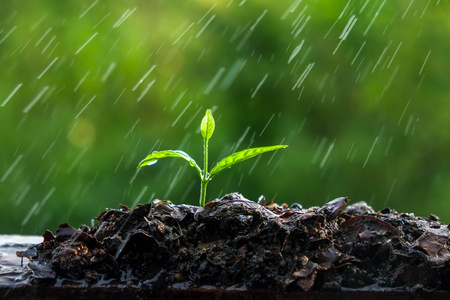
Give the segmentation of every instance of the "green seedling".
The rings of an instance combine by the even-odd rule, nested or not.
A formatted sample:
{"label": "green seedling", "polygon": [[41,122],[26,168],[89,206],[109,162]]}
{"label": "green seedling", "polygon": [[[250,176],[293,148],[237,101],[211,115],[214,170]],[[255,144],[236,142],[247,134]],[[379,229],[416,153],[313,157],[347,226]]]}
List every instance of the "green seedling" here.
{"label": "green seedling", "polygon": [[234,153],[224,158],[220,161],[208,172],[208,143],[215,129],[215,122],[211,110],[208,109],[201,122],[201,134],[203,138],[204,162],[203,171],[198,165],[193,158],[183,151],[179,150],[171,150],[155,151],[149,155],[139,163],[138,168],[155,164],[159,159],[171,157],[181,158],[189,162],[190,166],[194,167],[197,171],[201,179],[200,206],[205,206],[206,190],[208,182],[216,175],[220,172],[240,162],[266,152],[288,147],[287,145],[279,145],[251,148]]}

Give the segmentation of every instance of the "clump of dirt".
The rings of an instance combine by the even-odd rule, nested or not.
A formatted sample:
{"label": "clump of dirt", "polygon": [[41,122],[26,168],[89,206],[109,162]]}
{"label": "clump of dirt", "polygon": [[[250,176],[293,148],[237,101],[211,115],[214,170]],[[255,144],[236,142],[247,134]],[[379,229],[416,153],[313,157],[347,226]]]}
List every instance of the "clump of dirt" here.
{"label": "clump of dirt", "polygon": [[291,206],[266,203],[264,199],[258,203],[246,199],[238,193],[233,193],[209,203],[203,207],[184,205],[174,205],[169,201],[156,200],[131,210],[125,206],[105,211],[97,217],[98,223],[92,227],[82,226],[78,230],[66,224],[61,224],[55,234],[47,230],[43,235],[44,242],[16,254],[30,259],[30,267],[34,273],[33,278],[34,282],[53,281],[59,278],[84,281],[91,283],[109,279],[154,289],[181,283],[190,286],[212,285],[218,287],[266,288],[288,291],[292,290],[393,289],[450,290],[450,274],[449,228],[432,215],[427,219],[389,209],[376,212],[364,202],[359,202],[344,208],[349,200],[345,197],[338,198],[320,207],[302,208],[298,203]]}

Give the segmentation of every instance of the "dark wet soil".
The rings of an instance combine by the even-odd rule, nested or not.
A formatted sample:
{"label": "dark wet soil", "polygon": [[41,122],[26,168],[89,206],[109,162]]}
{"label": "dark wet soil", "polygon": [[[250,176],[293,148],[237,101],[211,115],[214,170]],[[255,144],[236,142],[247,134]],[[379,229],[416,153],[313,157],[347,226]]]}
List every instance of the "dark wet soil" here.
{"label": "dark wet soil", "polygon": [[124,206],[103,212],[97,219],[97,224],[92,227],[83,226],[77,229],[63,223],[55,232],[45,231],[43,242],[17,254],[30,260],[29,267],[32,271],[31,281],[35,284],[60,284],[64,282],[78,282],[90,286],[100,282],[117,283],[147,289],[155,293],[167,287],[211,287],[241,289],[268,289],[278,291],[343,291],[351,289],[378,291],[400,290],[413,291],[448,291],[450,287],[450,269],[449,228],[432,215],[428,218],[416,217],[412,214],[402,213],[389,209],[376,212],[363,201],[347,206],[348,199],[344,197],[333,200],[320,207],[302,208],[298,203],[291,206],[266,203],[262,198],[259,204],[234,193],[209,203],[204,207],[185,205],[174,205],[168,201],[154,201],[131,210]]}

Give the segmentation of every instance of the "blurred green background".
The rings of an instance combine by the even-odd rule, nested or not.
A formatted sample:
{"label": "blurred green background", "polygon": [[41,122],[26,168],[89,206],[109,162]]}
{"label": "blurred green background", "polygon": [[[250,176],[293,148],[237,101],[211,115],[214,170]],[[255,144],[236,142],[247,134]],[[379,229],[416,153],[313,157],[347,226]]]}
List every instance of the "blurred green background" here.
{"label": "blurred green background", "polygon": [[137,163],[153,150],[182,149],[202,163],[202,146],[199,125],[206,109],[212,107],[217,128],[210,142],[210,164],[236,150],[283,143],[291,147],[241,163],[215,177],[208,187],[207,201],[237,191],[253,201],[262,195],[277,202],[300,203],[304,206],[320,205],[336,197],[349,196],[353,202],[365,200],[377,210],[387,207],[424,216],[435,213],[447,224],[450,220],[450,167],[449,163],[450,93],[449,75],[450,65],[450,25],[448,1],[249,1],[161,1],[64,1],[2,1],[0,15],[0,224],[2,233],[40,234],[47,228],[55,230],[60,222],[67,222],[76,227],[91,220],[106,208],[116,208],[122,203],[131,207],[158,198],[197,205],[200,186],[196,171],[183,160],[168,159],[141,170],[135,178]]}

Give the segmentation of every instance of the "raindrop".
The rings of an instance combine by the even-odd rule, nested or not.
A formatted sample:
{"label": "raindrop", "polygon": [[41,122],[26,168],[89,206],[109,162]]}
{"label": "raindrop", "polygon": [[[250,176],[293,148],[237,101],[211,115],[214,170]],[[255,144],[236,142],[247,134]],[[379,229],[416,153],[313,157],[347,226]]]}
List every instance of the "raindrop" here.
{"label": "raindrop", "polygon": [[184,127],[184,129],[187,129],[190,124],[191,124],[193,120],[195,120],[197,116],[201,111],[203,108],[204,107],[200,107],[200,109],[198,109],[196,113],[191,115],[189,119],[186,123]]}
{"label": "raindrop", "polygon": [[43,199],[39,204],[39,205],[35,211],[34,210],[34,215],[37,215],[42,207],[43,207],[50,197],[52,196],[56,189],[55,187],[52,187],[50,191],[45,195]]}
{"label": "raindrop", "polygon": [[355,143],[353,142],[350,148],[346,158],[348,160],[353,150]]}
{"label": "raindrop", "polygon": [[[271,163],[275,156],[278,152],[278,150],[274,150],[276,151],[273,151],[271,156],[270,157],[270,158],[267,163],[268,166]],[[286,138],[283,138],[280,142],[279,144],[282,145],[285,143]],[[275,165],[278,165],[279,161],[278,163]],[[284,155],[283,156],[284,158]]]}
{"label": "raindrop", "polygon": [[402,42],[400,42],[391,59],[387,66],[387,68],[389,68],[398,51],[402,44]]}
{"label": "raindrop", "polygon": [[264,11],[259,17],[250,29],[252,32],[254,29],[265,15],[267,13],[267,9],[264,10]]}
{"label": "raindrop", "polygon": [[44,184],[47,180],[55,168],[56,167],[56,163],[54,163],[51,167],[49,171],[48,171],[46,175],[43,179],[41,183]]}
{"label": "raindrop", "polygon": [[324,147],[327,140],[327,138],[325,137],[323,137],[320,142],[319,145],[316,150],[314,154],[312,159],[311,164],[315,164],[317,161]]}
{"label": "raindrop", "polygon": [[431,51],[430,49],[425,59],[419,72],[419,74],[420,76],[422,72],[429,57],[431,53]]}
{"label": "raindrop", "polygon": [[49,27],[43,35],[39,38],[35,44],[36,48],[48,34],[52,29],[52,27]]}
{"label": "raindrop", "polygon": [[369,2],[369,0],[366,0],[365,2],[359,11],[359,14],[363,14],[362,13],[365,9],[367,6]]}
{"label": "raindrop", "polygon": [[23,155],[19,155],[7,170],[4,174],[0,180],[0,182],[4,182],[4,181],[9,175],[13,169],[14,169],[21,159],[22,159]]}
{"label": "raindrop", "polygon": [[337,46],[333,52],[333,56],[335,54],[341,44],[347,37],[353,27],[358,19],[357,19],[355,15],[352,15],[349,20],[340,36],[339,37],[340,40]]}
{"label": "raindrop", "polygon": [[44,54],[53,42],[55,40],[56,36],[53,36],[50,40],[45,46],[42,50],[41,53],[42,54]]}
{"label": "raindrop", "polygon": [[[140,193],[133,203],[131,207],[134,208],[135,208],[144,195],[148,188],[148,186],[144,186]],[[156,163],[156,162],[157,161],[153,162]],[[149,165],[148,163],[147,165]]]}
{"label": "raindrop", "polygon": [[[330,74],[329,72],[326,72],[323,77],[323,78],[320,82],[317,89],[322,90],[324,86],[327,81]],[[326,94],[324,94],[322,98],[322,101],[321,102],[323,103],[325,99]]]}
{"label": "raindrop", "polygon": [[275,115],[275,113],[274,113],[266,124],[262,131],[261,132],[259,136],[261,137],[262,135],[263,134],[270,123]]}
{"label": "raindrop", "polygon": [[95,174],[91,184],[91,186],[94,186],[95,183],[99,174],[99,171],[97,171],[96,174]]}
{"label": "raindrop", "polygon": [[33,98],[31,102],[24,108],[23,113],[28,113],[28,112],[40,99],[49,88],[50,87],[46,86],[35,96],[37,97]]}
{"label": "raindrop", "polygon": [[115,254],[115,259],[117,260],[123,250],[128,242],[129,239],[131,235],[131,233],[128,233],[120,246],[118,248]]}
{"label": "raindrop", "polygon": [[17,53],[22,53],[23,51],[28,45],[31,41],[31,39],[28,39],[26,43],[24,44],[22,44],[12,53],[11,54],[12,57],[16,52],[18,50],[20,51]]}
{"label": "raindrop", "polygon": [[396,179],[395,178],[391,186],[387,196],[383,207],[387,207],[387,204],[391,196],[393,190],[396,183]]}
{"label": "raindrop", "polygon": [[40,79],[47,71],[58,59],[60,57],[55,57],[53,60],[43,71],[37,78],[38,79]]}
{"label": "raindrop", "polygon": [[78,120],[74,122],[73,126],[69,132],[68,133],[66,137],[68,139],[72,134],[72,133],[77,125],[78,124]]}
{"label": "raindrop", "polygon": [[94,29],[104,21],[111,13],[112,12],[108,12],[99,22],[92,27],[92,31]]}
{"label": "raindrop", "polygon": [[292,90],[301,86],[306,77],[309,73],[313,67],[315,63],[309,63],[305,70],[301,75],[293,87]]}
{"label": "raindrop", "polygon": [[1,106],[2,107],[6,105],[6,104],[13,96],[23,84],[24,83],[19,83],[14,89],[8,96],[4,101]]}
{"label": "raindrop", "polygon": [[255,98],[254,97],[267,78],[268,77],[268,73],[267,72],[256,88],[251,96],[251,98]]}
{"label": "raindrop", "polygon": [[247,30],[246,34],[243,37],[237,46],[236,49],[238,51],[242,50],[242,49],[247,42],[253,32],[252,30]]}
{"label": "raindrop", "polygon": [[47,56],[47,58],[50,58],[56,48],[59,44],[60,43],[56,43],[52,50],[50,52]]}
{"label": "raindrop", "polygon": [[403,14],[401,19],[404,19],[411,6],[414,1],[415,0],[411,0],[411,1],[405,11],[404,14]]}
{"label": "raindrop", "polygon": [[191,23],[186,30],[182,32],[180,36],[171,44],[174,45],[182,38],[182,37],[195,23]]}
{"label": "raindrop", "polygon": [[91,71],[87,71],[86,73],[79,82],[74,89],[74,92],[77,91],[80,86],[85,80],[89,74],[90,72]]}
{"label": "raindrop", "polygon": [[89,101],[80,111],[75,117],[74,119],[77,119],[82,113],[90,104],[96,97],[96,95],[94,95]]}
{"label": "raindrop", "polygon": [[420,18],[422,18],[431,1],[432,0],[429,0],[424,9],[421,15],[420,14]]}
{"label": "raindrop", "polygon": [[101,82],[105,82],[112,72],[116,66],[116,62],[111,62],[108,68],[105,72],[101,78]]}
{"label": "raindrop", "polygon": [[115,101],[113,105],[115,105],[124,93],[126,89],[125,87],[123,90],[119,95]]}
{"label": "raindrop", "polygon": [[129,131],[125,134],[124,139],[126,139],[134,130],[138,123],[139,123],[140,119],[137,119],[135,123],[132,126]]}
{"label": "raindrop", "polygon": [[387,145],[386,148],[384,155],[385,156],[387,156],[392,144],[393,139],[392,136],[389,140]]}
{"label": "raindrop", "polygon": [[34,45],[37,47],[44,39],[47,35],[48,34],[49,34],[52,29],[52,27],[49,27],[44,33],[36,42]]}
{"label": "raindrop", "polygon": [[380,63],[381,61],[384,57],[387,51],[392,43],[392,40],[391,40],[388,45],[389,46],[385,47],[382,53],[377,61],[374,66],[371,72],[374,73],[374,72],[376,68]]}
{"label": "raindrop", "polygon": [[242,142],[248,133],[251,127],[249,126],[248,126],[237,142],[232,148],[230,152],[232,153],[236,152]]}
{"label": "raindrop", "polygon": [[[297,38],[298,36],[303,30],[309,21],[311,17],[312,16],[307,16],[305,21],[301,27],[295,32],[294,37]],[[295,28],[294,29],[295,31]]]}
{"label": "raindrop", "polygon": [[228,89],[231,84],[237,76],[238,74],[242,69],[246,62],[247,61],[241,58],[240,58],[235,61],[235,62],[224,78],[219,87],[223,90],[224,90]]}
{"label": "raindrop", "polygon": [[280,158],[275,165],[271,168],[271,171],[268,176],[269,177],[273,176],[272,175],[279,165],[284,158],[284,155],[280,157]]}
{"label": "raindrop", "polygon": [[20,193],[16,199],[14,200],[13,205],[15,207],[19,206],[23,200],[30,190],[31,189],[31,185],[29,184],[28,183],[25,187],[20,189]]}
{"label": "raindrop", "polygon": [[[413,135],[416,127],[416,125],[414,125],[411,131],[411,135]],[[419,119],[418,117],[416,120],[416,124],[419,120]]]}
{"label": "raindrop", "polygon": [[146,78],[154,69],[156,66],[157,65],[153,65],[142,77],[135,85],[132,90],[133,91],[135,91],[138,87]]}
{"label": "raindrop", "polygon": [[[117,38],[113,44],[109,48],[108,54],[111,54],[118,44],[120,39],[121,38]],[[127,55],[131,52],[131,48],[130,50],[127,54]]]}
{"label": "raindrop", "polygon": [[297,46],[293,51],[290,57],[289,56],[288,64],[292,61],[299,52],[301,49],[303,45],[304,41],[303,39],[300,44],[300,45]]}
{"label": "raindrop", "polygon": [[79,19],[83,18],[98,2],[98,0],[95,0],[88,8],[79,15]]}
{"label": "raindrop", "polygon": [[149,90],[153,85],[155,83],[156,79],[153,80],[147,84],[147,85],[141,93],[138,98],[137,101],[138,102],[146,95]]}
{"label": "raindrop", "polygon": [[[166,91],[170,88],[168,87],[172,87],[172,90],[174,85],[176,86],[179,83],[177,82],[178,83],[173,84],[173,80],[175,79],[175,76],[172,74],[166,84],[164,88],[164,91]],[[178,82],[179,80],[180,80],[179,78]]]}
{"label": "raindrop", "polygon": [[397,73],[399,69],[399,68],[398,64],[393,72],[392,71],[391,77],[390,77],[388,82],[383,89],[381,96],[382,97],[383,97],[386,91],[390,86],[392,84],[393,80]]}
{"label": "raindrop", "polygon": [[369,159],[378,140],[379,138],[379,136],[377,136],[374,141],[370,150],[363,165],[363,168],[365,168],[365,166],[366,166]]}
{"label": "raindrop", "polygon": [[282,20],[286,19],[289,14],[294,12],[297,8],[299,4],[300,4],[302,0],[296,0],[296,1],[291,4],[291,5],[282,16],[281,19]]}
{"label": "raindrop", "polygon": [[36,202],[32,207],[24,219],[22,220],[21,225],[22,227],[26,225],[29,220],[36,210],[37,208],[38,210],[39,203]]}
{"label": "raindrop", "polygon": [[386,1],[387,0],[384,0],[381,4],[377,11],[375,13],[369,24],[363,34],[363,36],[367,35],[368,32],[372,26],[375,20],[378,16],[379,13],[384,5]]}
{"label": "raindrop", "polygon": [[119,19],[113,26],[113,28],[117,28],[118,27],[129,17],[134,13],[137,8],[138,7],[134,7],[131,11],[128,8],[122,15]]}
{"label": "raindrop", "polygon": [[408,120],[406,127],[405,125],[404,136],[406,136],[409,134],[407,133],[411,131],[411,128],[413,120],[413,115],[410,115],[409,119]]}
{"label": "raindrop", "polygon": [[348,9],[349,5],[350,5],[351,1],[348,1],[341,13],[328,31],[325,35],[323,39],[325,39],[335,26],[345,13]]}
{"label": "raindrop", "polygon": [[243,179],[243,175],[245,174],[241,174],[240,178],[238,182],[237,186],[240,187]]}
{"label": "raindrop", "polygon": [[[129,183],[130,185],[133,184],[134,181],[138,174],[140,170],[141,169],[136,169],[136,170],[133,175],[130,179]],[[125,199],[125,195],[124,193],[124,197]]]}
{"label": "raindrop", "polygon": [[418,91],[420,88],[423,82],[424,78],[424,76],[421,76],[418,84],[416,90]]}
{"label": "raindrop", "polygon": [[300,133],[302,130],[306,122],[307,118],[305,117],[302,122],[300,126],[297,131],[297,133]]}
{"label": "raindrop", "polygon": [[197,34],[195,37],[198,38],[203,32],[215,17],[215,15],[212,15],[210,19],[207,22],[201,29]]}
{"label": "raindrop", "polygon": [[44,159],[47,154],[48,154],[55,144],[55,142],[56,142],[60,135],[62,130],[60,130],[57,136],[50,145],[49,147],[44,154],[41,159]]}
{"label": "raindrop", "polygon": [[189,107],[192,103],[192,101],[190,101],[183,110],[178,116],[174,122],[173,122],[171,126],[173,127],[179,120]]}
{"label": "raindrop", "polygon": [[75,56],[76,55],[91,41],[98,33],[99,32],[95,32],[80,48],[75,52]]}
{"label": "raindrop", "polygon": [[119,161],[113,173],[116,173],[120,165],[123,160],[124,157],[123,154]]}
{"label": "raindrop", "polygon": [[34,24],[32,26],[30,29],[32,30],[30,31],[33,31],[46,19],[48,15],[46,14],[44,15]]}
{"label": "raindrop", "polygon": [[165,196],[164,194],[164,198],[168,198],[168,197],[174,188],[174,187],[180,178],[183,178],[183,175],[186,169],[187,168],[181,167],[180,167],[172,180],[167,190]]}
{"label": "raindrop", "polygon": [[171,106],[170,109],[170,111],[173,111],[185,94],[186,94],[187,90],[187,89],[185,90],[181,93],[180,94]]}
{"label": "raindrop", "polygon": [[297,102],[298,101],[300,100],[303,93],[305,87],[303,86],[297,98]]}
{"label": "raindrop", "polygon": [[4,40],[7,40],[5,39],[9,37],[8,36],[12,34],[12,32],[14,32],[17,28],[17,26],[15,26],[7,33],[6,33],[4,37],[0,40],[0,44],[2,44]]}
{"label": "raindrop", "polygon": [[251,137],[250,140],[248,147],[249,149],[251,147],[255,140],[256,132],[254,132]]}
{"label": "raindrop", "polygon": [[78,156],[72,161],[72,163],[67,170],[67,173],[71,173],[75,167],[82,158],[86,152],[87,152],[88,148],[83,148],[80,152]]}
{"label": "raindrop", "polygon": [[205,95],[208,95],[214,87],[219,79],[225,71],[226,69],[223,67],[221,67],[211,81],[207,87],[204,92]]}
{"label": "raindrop", "polygon": [[332,150],[333,150],[335,143],[335,141],[333,141],[333,142],[329,147],[325,155],[320,164],[320,168],[322,169],[330,155]]}
{"label": "raindrop", "polygon": [[251,175],[254,170],[256,166],[259,162],[262,156],[258,156],[254,161],[254,162],[248,173],[249,177]]}
{"label": "raindrop", "polygon": [[204,18],[212,11],[217,4],[216,2],[202,17],[197,23],[197,24],[201,23]]}

